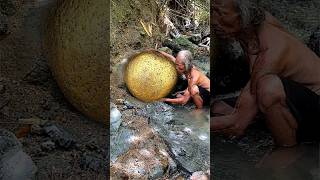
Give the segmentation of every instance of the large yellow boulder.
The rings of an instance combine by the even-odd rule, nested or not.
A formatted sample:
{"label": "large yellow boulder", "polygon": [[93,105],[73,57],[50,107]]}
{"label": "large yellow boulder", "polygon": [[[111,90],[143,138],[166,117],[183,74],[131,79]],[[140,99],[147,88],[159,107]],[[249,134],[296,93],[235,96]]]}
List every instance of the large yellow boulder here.
{"label": "large yellow boulder", "polygon": [[59,3],[52,17],[49,22],[47,36],[48,52],[51,69],[58,84],[67,99],[79,110],[89,117],[101,122],[108,123],[109,113],[108,101],[109,77],[109,60],[108,56],[109,50],[108,46],[109,30],[109,1],[103,0],[66,0]]}
{"label": "large yellow boulder", "polygon": [[177,80],[177,72],[174,63],[170,60],[155,51],[146,51],[135,55],[131,57],[125,67],[124,79],[127,86],[130,92],[137,98],[143,101],[148,102],[158,100],[166,96],[171,92],[175,85]]}

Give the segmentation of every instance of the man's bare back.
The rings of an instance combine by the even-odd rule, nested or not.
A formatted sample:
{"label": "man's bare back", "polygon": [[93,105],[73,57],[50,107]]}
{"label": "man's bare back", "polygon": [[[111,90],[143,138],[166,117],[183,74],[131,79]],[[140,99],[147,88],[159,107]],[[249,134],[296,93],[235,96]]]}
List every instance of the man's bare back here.
{"label": "man's bare back", "polygon": [[256,81],[264,75],[269,74],[273,74],[293,80],[304,85],[316,93],[320,95],[320,58],[305,45],[283,29],[271,23],[266,18],[266,22],[262,24],[259,35],[259,38],[263,51],[258,59],[257,56],[250,56],[250,67],[252,75],[258,75],[253,77],[255,81]]}
{"label": "man's bare back", "polygon": [[191,71],[191,78],[192,84],[205,89],[210,92],[210,79],[196,68],[194,66]]}

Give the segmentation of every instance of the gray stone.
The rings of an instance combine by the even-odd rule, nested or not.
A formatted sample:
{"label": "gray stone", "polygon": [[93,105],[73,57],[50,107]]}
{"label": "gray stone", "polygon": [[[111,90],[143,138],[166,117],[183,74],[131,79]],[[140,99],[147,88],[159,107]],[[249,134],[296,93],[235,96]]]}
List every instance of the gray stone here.
{"label": "gray stone", "polygon": [[76,141],[71,135],[69,132],[68,132],[63,128],[59,126],[52,124],[48,124],[44,126],[44,130],[45,132],[57,146],[67,149],[69,149],[73,147],[75,145]]}
{"label": "gray stone", "polygon": [[56,146],[55,147],[55,143],[50,140],[48,141],[47,141],[41,144],[41,149],[44,151],[50,151],[54,150]]}
{"label": "gray stone", "polygon": [[177,169],[177,165],[172,158],[170,158],[168,159],[169,165],[169,175],[171,175],[175,173],[176,173]]}
{"label": "gray stone", "polygon": [[115,104],[111,103],[110,104],[110,126],[111,134],[112,134],[118,131],[118,130],[120,126],[122,121],[121,117],[121,113],[120,112],[117,108]]}
{"label": "gray stone", "polygon": [[128,108],[126,109],[133,109],[134,108],[134,104],[133,104],[128,101],[124,101],[124,105]]}
{"label": "gray stone", "polygon": [[157,179],[163,176],[164,175],[164,171],[161,164],[157,165],[151,169],[149,175],[149,179]]}
{"label": "gray stone", "polygon": [[114,163],[117,159],[117,158],[123,154],[128,151],[131,146],[130,138],[134,135],[134,131],[126,128],[124,127],[120,127],[118,132],[116,134],[112,134],[111,137],[110,144],[111,142],[110,149],[110,161]]}
{"label": "gray stone", "polygon": [[190,178],[190,180],[209,180],[208,175],[207,176],[206,172],[202,171],[196,171],[198,172],[194,172]]}
{"label": "gray stone", "polygon": [[30,179],[34,179],[35,175],[37,171],[37,168],[31,159],[26,153],[22,151],[21,145],[20,143],[14,135],[14,134],[8,131],[1,129],[0,130],[0,179],[3,180],[17,180],[24,179],[28,180]]}

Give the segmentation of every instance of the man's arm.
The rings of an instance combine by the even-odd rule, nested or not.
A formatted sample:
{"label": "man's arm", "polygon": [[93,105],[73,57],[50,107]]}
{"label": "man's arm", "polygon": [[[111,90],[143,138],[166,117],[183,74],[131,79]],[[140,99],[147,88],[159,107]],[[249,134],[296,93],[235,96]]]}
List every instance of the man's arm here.
{"label": "man's arm", "polygon": [[173,56],[167,53],[162,51],[157,51],[160,53],[175,63],[176,58]]}
{"label": "man's arm", "polygon": [[251,94],[250,91],[250,81],[249,81],[243,90],[238,98],[234,112],[228,115],[223,116],[213,117],[210,120],[210,129],[214,132],[226,134],[233,135],[237,136],[242,135],[247,127],[255,117],[258,111],[258,109],[256,101],[256,96]]}
{"label": "man's arm", "polygon": [[174,104],[179,104],[183,105],[187,103],[188,102],[190,98],[190,94],[188,90],[187,89],[185,90],[183,95],[177,95],[177,98],[165,98],[161,99],[161,101],[166,102],[168,102]]}
{"label": "man's arm", "polygon": [[188,78],[187,76],[188,80],[188,91],[189,91],[191,96],[195,95],[193,88],[196,84],[197,86],[197,83],[199,79],[200,75],[198,73],[200,72],[196,73],[195,74],[195,70]]}

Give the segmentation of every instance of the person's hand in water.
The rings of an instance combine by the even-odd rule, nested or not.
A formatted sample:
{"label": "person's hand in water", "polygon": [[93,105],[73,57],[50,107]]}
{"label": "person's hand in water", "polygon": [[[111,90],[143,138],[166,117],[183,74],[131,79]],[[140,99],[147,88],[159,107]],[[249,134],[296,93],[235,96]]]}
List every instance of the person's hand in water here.
{"label": "person's hand in water", "polygon": [[210,126],[211,132],[216,133],[222,134],[230,138],[233,138],[242,136],[244,133],[245,128],[240,122],[242,121],[237,121],[237,118],[232,114],[230,115],[218,116],[210,118]]}

